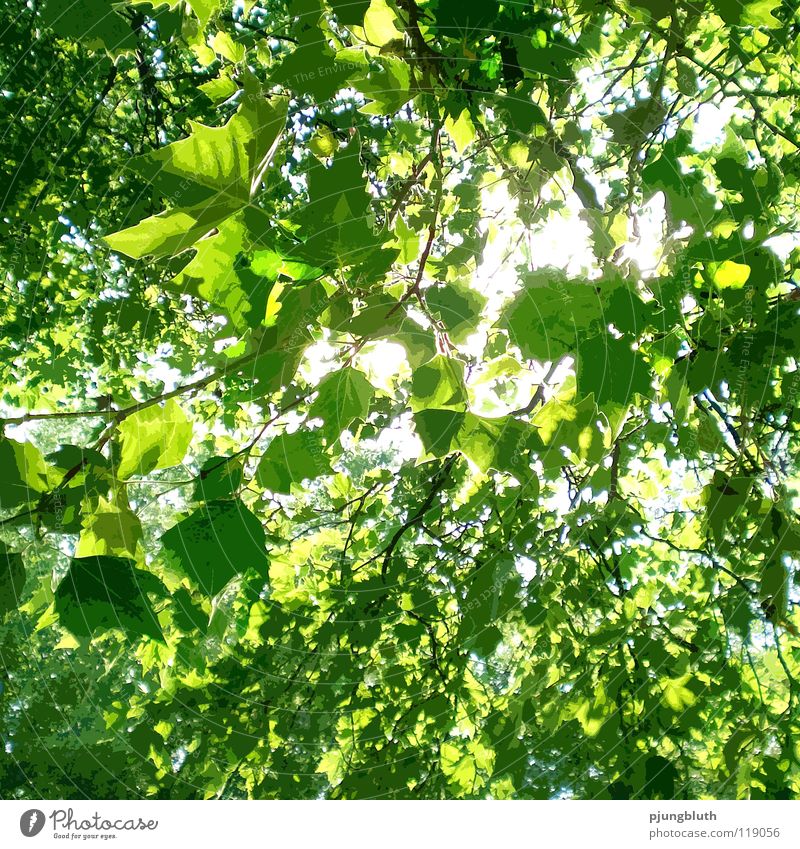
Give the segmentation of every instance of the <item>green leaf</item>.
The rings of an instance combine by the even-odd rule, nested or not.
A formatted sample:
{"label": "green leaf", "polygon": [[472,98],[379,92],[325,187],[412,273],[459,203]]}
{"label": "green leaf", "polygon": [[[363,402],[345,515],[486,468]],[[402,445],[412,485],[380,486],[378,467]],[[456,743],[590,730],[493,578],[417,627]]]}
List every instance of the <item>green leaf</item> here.
{"label": "green leaf", "polygon": [[176,289],[182,294],[191,294],[218,308],[229,319],[236,330],[242,332],[248,327],[257,327],[265,321],[268,295],[277,272],[267,277],[254,271],[254,264],[249,265],[244,255],[247,251],[246,228],[241,216],[235,215],[221,223],[214,235],[198,240],[194,246],[196,252],[190,261],[171,282],[170,287]]}
{"label": "green leaf", "polygon": [[35,500],[50,487],[51,480],[49,471],[39,450],[29,442],[22,442],[0,437],[0,509],[9,509]]}
{"label": "green leaf", "polygon": [[591,393],[576,404],[563,402],[556,398],[551,399],[537,411],[532,420],[542,445],[551,451],[543,451],[536,445],[536,449],[545,465],[564,465],[565,458],[562,451],[553,449],[567,448],[568,452],[582,459],[597,462],[604,453],[604,445],[602,435],[597,427],[598,412],[594,397]]}
{"label": "green leaf", "polygon": [[726,768],[729,775],[733,775],[739,764],[740,758],[742,751],[747,745],[757,734],[756,729],[751,726],[745,726],[734,731],[730,736],[725,744],[723,751]]}
{"label": "green leaf", "polygon": [[26,574],[22,556],[18,553],[9,550],[4,543],[0,540],[0,618],[10,611],[14,610],[19,606],[26,579]]}
{"label": "green leaf", "polygon": [[92,512],[83,511],[83,528],[75,550],[75,556],[81,558],[96,555],[113,555],[135,557],[137,545],[142,537],[142,529],[140,521],[136,514],[124,503],[113,504],[101,498]]}
{"label": "green leaf", "polygon": [[372,0],[365,14],[363,25],[368,42],[373,45],[381,47],[393,41],[403,38],[403,30],[398,28],[399,21],[394,10],[387,4],[386,0]]}
{"label": "green leaf", "polygon": [[121,629],[133,638],[145,636],[161,640],[162,633],[152,606],[148,598],[149,593],[163,594],[163,587],[151,573],[137,569],[132,559],[107,556],[73,558],[68,571],[54,592],[55,609],[59,616],[60,623],[74,635],[87,638],[115,629]]}
{"label": "green leaf", "polygon": [[765,613],[769,620],[777,623],[781,622],[786,613],[788,606],[790,579],[789,572],[785,564],[780,559],[773,559],[764,566],[759,586],[759,598]]}
{"label": "green leaf", "polygon": [[[678,58],[677,63],[676,84],[679,91],[687,97],[692,97],[696,95],[698,88],[697,74],[695,69],[690,62]],[[655,2],[662,2],[662,0],[655,0]],[[669,6],[666,2],[664,5]]]}
{"label": "green leaf", "polygon": [[[581,45],[568,40],[562,34],[552,31],[546,32],[538,27],[533,34],[529,30],[522,34],[515,34],[514,42],[517,52],[517,60],[521,69],[528,73],[540,75],[558,80],[570,80],[574,73],[574,67],[583,52]],[[445,0],[455,9],[460,5],[458,0]],[[489,3],[484,14],[489,14]]]}
{"label": "green leaf", "polygon": [[364,420],[367,416],[374,391],[373,387],[361,372],[351,367],[345,367],[323,379],[319,388],[319,395],[309,409],[309,418],[321,418],[324,423],[324,432],[329,440],[334,440],[356,419]]}
{"label": "green leaf", "polygon": [[711,531],[714,539],[720,543],[725,537],[725,530],[731,521],[737,519],[744,508],[753,484],[752,479],[748,477],[730,477],[721,471],[716,471],[711,482],[703,489],[703,500],[705,507],[704,523]]}
{"label": "green leaf", "polygon": [[463,424],[457,435],[455,446],[476,465],[482,472],[486,472],[495,462],[495,455],[502,433],[502,420],[483,418],[468,412],[465,415]]}
{"label": "green leaf", "polygon": [[609,334],[595,336],[581,342],[578,351],[577,383],[579,396],[593,395],[598,406],[602,407],[609,403],[627,406],[636,394],[647,397],[650,391],[650,372],[645,362],[638,353],[634,351],[626,338],[618,339]]}
{"label": "green leaf", "polygon": [[743,287],[750,277],[751,271],[749,265],[738,263],[728,260],[718,263],[712,263],[709,267],[709,272],[716,287],[720,289],[726,289],[730,288],[739,289]]}
{"label": "green leaf", "polygon": [[457,280],[444,286],[436,286],[426,291],[426,302],[431,311],[440,318],[450,337],[457,344],[463,342],[478,328],[487,299],[475,291],[465,282]]}
{"label": "green leaf", "polygon": [[771,13],[781,5],[781,0],[755,0],[749,3],[743,3],[736,0],[713,0],[712,5],[721,18],[729,25],[736,25],[765,26],[770,27],[779,25],[780,21]]}
{"label": "green leaf", "polygon": [[648,99],[637,103],[627,111],[617,112],[603,118],[603,122],[607,125],[612,132],[614,141],[618,144],[629,147],[638,147],[655,130],[661,125],[666,111],[664,103],[656,99]]}
{"label": "green leaf", "polygon": [[464,410],[467,402],[467,391],[464,382],[464,363],[456,358],[438,355],[426,363],[419,366],[414,370],[412,378],[412,395],[410,401],[411,409],[415,412],[433,408],[440,410],[447,409]]}
{"label": "green leaf", "polygon": [[585,734],[589,737],[596,737],[599,733],[606,721],[610,711],[607,696],[602,686],[598,686],[592,698],[582,701],[577,710],[576,716]]}
{"label": "green leaf", "polygon": [[347,26],[355,24],[360,26],[363,22],[365,14],[370,5],[370,0],[330,0],[330,4],[339,22]]}
{"label": "green leaf", "polygon": [[646,9],[652,16],[653,20],[657,21],[669,16],[673,9],[672,4],[666,0],[631,0],[631,4],[637,8]]}
{"label": "green leaf", "polygon": [[694,704],[697,698],[693,688],[688,685],[695,683],[694,678],[690,672],[675,678],[665,679],[662,684],[662,699],[666,706],[676,712],[680,712]]}
{"label": "green leaf", "polygon": [[196,480],[193,499],[197,501],[212,501],[232,497],[241,485],[243,478],[243,472],[240,458],[234,457],[212,457],[204,463]]}
{"label": "green leaf", "polygon": [[156,469],[165,468],[179,464],[183,459],[190,444],[192,433],[192,424],[175,400],[170,398],[163,406],[151,405],[129,416],[119,425],[119,432],[122,439],[122,449],[117,475],[123,480],[135,475],[144,475]]}
{"label": "green leaf", "polygon": [[475,761],[469,754],[465,754],[454,742],[444,742],[440,748],[440,754],[442,773],[463,792],[468,792],[474,785],[477,773]]}
{"label": "green leaf", "polygon": [[190,121],[191,132],[188,137],[136,159],[131,165],[136,171],[150,180],[169,196],[174,197],[175,193],[208,203],[222,198],[244,205],[255,194],[266,170],[273,157],[286,122],[287,108],[284,99],[269,100],[252,77],[246,76],[239,107],[234,115],[222,127],[212,127]]}
{"label": "green leaf", "polygon": [[396,220],[394,229],[395,237],[395,243],[399,248],[399,252],[398,261],[403,264],[408,265],[414,262],[419,256],[421,249],[420,234],[414,229],[408,226],[402,216],[398,216]]}
{"label": "green leaf", "polygon": [[342,324],[338,329],[344,332],[348,332],[358,337],[379,338],[401,331],[405,321],[405,313],[398,301],[391,298],[388,294],[382,292],[365,298],[357,314]]}
{"label": "green leaf", "polygon": [[652,754],[645,762],[645,790],[647,798],[660,799],[674,799],[676,783],[679,778],[678,772],[674,764],[662,756]]}
{"label": "green leaf", "polygon": [[213,15],[217,12],[221,5],[221,0],[190,0],[189,4],[192,11],[200,22],[201,27],[205,27]]}
{"label": "green leaf", "polygon": [[318,103],[323,103],[334,95],[344,84],[353,71],[352,66],[347,63],[338,61],[322,36],[318,28],[310,26],[304,30],[294,50],[285,58],[271,75],[272,81],[295,93],[309,95]]}
{"label": "green leaf", "polygon": [[114,7],[118,5],[112,0],[47,0],[42,11],[44,23],[60,36],[69,39],[79,40],[91,50],[105,50],[111,57],[135,51],[137,44],[136,33],[124,16],[117,13]]}
{"label": "green leaf", "polygon": [[467,35],[471,36],[475,33],[487,28],[498,13],[498,3],[494,0],[437,0],[434,13],[437,22],[445,35],[456,39]]}
{"label": "green leaf", "polygon": [[318,158],[325,159],[333,156],[339,147],[339,143],[336,137],[329,127],[323,124],[319,126],[308,143],[309,148]]}
{"label": "green leaf", "polygon": [[226,59],[230,62],[236,64],[243,61],[246,53],[244,45],[238,42],[228,33],[219,30],[210,40],[210,45],[216,54]]}
{"label": "green leaf", "polygon": [[251,79],[247,77],[240,107],[232,118],[222,127],[211,127],[190,121],[191,133],[189,137],[134,160],[130,168],[153,183],[156,188],[176,204],[174,208],[107,237],[106,241],[112,249],[134,258],[173,256],[189,248],[249,203],[250,199],[258,190],[277,148],[286,119],[287,104],[284,99],[271,104]]}
{"label": "green leaf", "polygon": [[251,570],[257,575],[266,578],[268,564],[264,531],[259,520],[239,499],[208,502],[165,533],[161,538],[162,547],[168,556],[170,565],[187,578],[205,595],[213,597],[222,591],[233,578]]}
{"label": "green leaf", "polygon": [[588,335],[596,335],[607,321],[598,289],[594,285],[567,280],[563,273],[555,269],[546,269],[525,275],[521,290],[501,316],[500,325],[508,330],[512,342],[519,347],[525,357],[543,361],[553,361],[575,350],[579,340]]}
{"label": "green leaf", "polygon": [[413,97],[412,87],[413,81],[411,66],[404,61],[394,56],[380,56],[369,68],[366,76],[354,75],[351,81],[353,86],[371,101],[364,106],[360,107],[359,112],[369,115],[391,115],[396,112]]}
{"label": "green leaf", "polygon": [[414,414],[414,423],[416,431],[421,440],[426,453],[436,457],[441,457],[448,454],[457,435],[464,424],[466,413],[455,410],[441,409],[422,409]]}
{"label": "green leaf", "polygon": [[238,91],[238,87],[228,74],[223,72],[220,76],[198,86],[198,89],[204,93],[216,106],[231,98]]}
{"label": "green leaf", "polygon": [[459,641],[477,651],[484,656],[488,656],[494,651],[502,636],[497,626],[514,610],[519,606],[518,592],[521,585],[519,574],[510,560],[497,557],[493,562],[481,564],[471,581],[466,596],[460,605],[463,612],[458,632]]}
{"label": "green leaf", "polygon": [[661,155],[651,161],[642,171],[642,178],[646,197],[650,199],[657,191],[663,191],[665,197],[667,211],[675,228],[683,221],[704,232],[716,214],[714,197],[706,187],[706,178],[702,168],[686,168],[682,163],[681,158],[687,151],[689,136],[684,131],[680,131],[662,147]]}
{"label": "green leaf", "polygon": [[755,27],[763,26],[773,28],[780,27],[782,23],[782,19],[778,17],[773,13],[780,8],[782,4],[782,0],[754,0],[753,2],[745,3],[742,8],[742,21],[747,25]]}
{"label": "green leaf", "polygon": [[293,484],[300,484],[303,480],[316,478],[331,473],[330,463],[319,432],[302,430],[289,434],[283,434],[272,440],[259,463],[257,474],[258,483],[266,489],[279,493],[289,493]]}
{"label": "green leaf", "polygon": [[476,131],[469,114],[468,110],[464,109],[455,119],[449,116],[445,121],[445,128],[453,142],[459,155],[463,155],[467,148],[476,139]]}
{"label": "green leaf", "polygon": [[[374,233],[367,215],[370,201],[361,161],[359,136],[354,136],[350,143],[336,153],[329,168],[315,158],[308,173],[308,203],[301,206],[291,219],[303,241],[291,247],[293,257],[320,267],[329,267],[332,263],[340,267],[355,265],[373,255],[379,246],[387,241],[386,234]],[[391,253],[392,260],[397,253]]]}
{"label": "green leaf", "polygon": [[208,624],[208,615],[198,606],[193,602],[190,594],[184,587],[180,587],[177,591],[172,594],[172,603],[171,607],[174,619],[179,628],[186,633],[190,633],[196,630],[205,631]]}
{"label": "green leaf", "polygon": [[136,259],[151,256],[155,259],[177,255],[188,249],[240,209],[241,203],[223,197],[218,202],[179,209],[172,209],[146,219],[133,227],[127,228],[105,238],[112,250]]}

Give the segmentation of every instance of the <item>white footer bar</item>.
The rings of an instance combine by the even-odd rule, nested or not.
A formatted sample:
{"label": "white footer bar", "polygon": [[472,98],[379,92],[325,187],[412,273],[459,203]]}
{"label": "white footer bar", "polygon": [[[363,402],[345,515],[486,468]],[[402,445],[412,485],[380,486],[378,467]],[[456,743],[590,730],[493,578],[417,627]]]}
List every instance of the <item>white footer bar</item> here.
{"label": "white footer bar", "polygon": [[582,801],[539,802],[535,801],[498,802],[372,801],[335,802],[263,801],[55,801],[0,801],[0,847],[81,844],[177,849],[212,846],[216,849],[232,849],[246,840],[252,846],[330,849],[535,849],[539,847],[587,847],[591,849],[641,849],[645,847],[743,847],[793,847],[800,847],[800,801],[620,802]]}

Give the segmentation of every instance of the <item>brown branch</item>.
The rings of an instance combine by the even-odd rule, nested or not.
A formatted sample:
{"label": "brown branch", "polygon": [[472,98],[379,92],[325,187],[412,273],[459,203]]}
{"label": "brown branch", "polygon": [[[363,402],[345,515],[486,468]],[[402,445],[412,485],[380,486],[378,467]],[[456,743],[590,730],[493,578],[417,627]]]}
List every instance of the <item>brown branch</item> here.
{"label": "brown branch", "polygon": [[436,231],[443,192],[443,182],[441,160],[437,155],[436,150],[439,144],[441,123],[438,119],[433,126],[431,145],[429,153],[430,159],[435,162],[437,182],[432,212],[432,219],[428,229],[428,233],[426,243],[420,257],[417,273],[414,282],[387,314],[387,318],[395,313],[405,302],[415,295],[419,298],[421,294],[420,286],[436,235]]}
{"label": "brown branch", "polygon": [[428,634],[431,645],[432,664],[443,683],[447,685],[449,682],[441,667],[439,657],[439,646],[432,623],[423,617],[413,611],[407,610],[407,615],[424,625]]}
{"label": "brown branch", "polygon": [[423,170],[433,160],[430,150],[417,164],[414,168],[411,175],[405,182],[405,184],[395,200],[388,214],[387,221],[390,225],[400,210],[414,186],[416,185]]}
{"label": "brown branch", "polygon": [[745,580],[738,575],[733,571],[719,563],[710,553],[703,549],[695,549],[683,548],[675,544],[671,540],[653,535],[642,528],[639,532],[641,535],[655,542],[662,543],[672,550],[679,553],[697,555],[709,561],[713,567],[727,575],[731,578],[749,595],[753,597],[757,596],[757,592],[747,584]]}
{"label": "brown branch", "polygon": [[258,357],[258,352],[244,356],[227,367],[220,369],[205,377],[181,386],[155,397],[141,401],[120,410],[104,409],[44,413],[27,413],[19,417],[0,420],[0,426],[22,424],[29,421],[56,419],[91,418],[98,417],[108,418],[113,422],[119,423],[131,415],[141,410],[178,396],[201,389],[233,372],[238,371],[238,367],[245,365]]}
{"label": "brown branch", "polygon": [[101,106],[112,89],[116,81],[118,72],[117,65],[112,63],[108,71],[106,79],[103,87],[88,113],[82,122],[81,131],[78,136],[68,149],[64,158],[68,160],[77,154],[85,141],[92,124],[94,117]]}
{"label": "brown branch", "polygon": [[226,14],[217,16],[219,21],[241,27],[249,33],[262,38],[289,42],[294,44],[298,44],[298,39],[284,34],[264,30],[257,25],[249,23],[246,19],[234,19],[232,15]]}
{"label": "brown branch", "polygon": [[427,42],[420,28],[421,11],[414,0],[397,0],[397,6],[408,15],[408,20],[403,22],[412,47],[424,69],[435,79],[440,80],[442,64],[448,57],[435,49]]}
{"label": "brown branch", "polygon": [[385,582],[391,560],[391,556],[404,535],[413,527],[421,523],[425,515],[431,507],[434,499],[448,481],[451,470],[457,458],[457,454],[451,454],[433,477],[431,487],[424,501],[410,518],[396,530],[388,544],[381,553],[383,560],[381,570],[381,578]]}
{"label": "brown branch", "polygon": [[700,651],[700,649],[698,645],[690,640],[681,637],[672,631],[660,616],[656,615],[656,619],[658,620],[660,626],[670,638],[675,643],[682,646],[692,653],[696,653]]}
{"label": "brown branch", "polygon": [[608,495],[608,500],[609,504],[613,500],[619,497],[618,488],[619,468],[621,444],[618,438],[614,443],[611,456],[610,477],[610,481]]}
{"label": "brown branch", "polygon": [[556,371],[563,361],[563,359],[553,362],[529,402],[523,407],[509,413],[508,415],[513,416],[529,414],[540,404],[544,402],[544,393]]}

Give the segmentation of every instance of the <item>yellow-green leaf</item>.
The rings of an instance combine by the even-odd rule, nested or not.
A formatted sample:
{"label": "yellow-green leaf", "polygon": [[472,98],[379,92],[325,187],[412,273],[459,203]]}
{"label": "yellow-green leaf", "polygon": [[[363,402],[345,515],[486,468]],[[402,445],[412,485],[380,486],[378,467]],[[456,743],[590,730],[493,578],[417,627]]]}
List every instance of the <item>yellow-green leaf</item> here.
{"label": "yellow-green leaf", "polygon": [[181,463],[186,453],[192,436],[192,424],[174,398],[169,400],[162,406],[154,405],[134,413],[122,422],[119,429],[122,440],[122,452],[117,474],[123,480],[135,475],[147,474],[155,469],[166,468]]}

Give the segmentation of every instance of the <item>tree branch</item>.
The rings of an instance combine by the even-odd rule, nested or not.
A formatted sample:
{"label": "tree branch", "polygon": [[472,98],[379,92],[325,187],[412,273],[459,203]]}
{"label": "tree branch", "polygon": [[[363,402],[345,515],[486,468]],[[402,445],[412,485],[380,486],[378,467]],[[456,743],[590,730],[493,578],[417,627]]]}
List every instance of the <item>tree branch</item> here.
{"label": "tree branch", "polygon": [[381,578],[385,582],[393,552],[407,531],[421,522],[432,504],[434,499],[448,481],[451,470],[457,458],[457,454],[452,454],[447,459],[433,478],[431,487],[424,501],[412,516],[399,528],[395,532],[386,548],[381,552],[383,559],[381,570]]}

